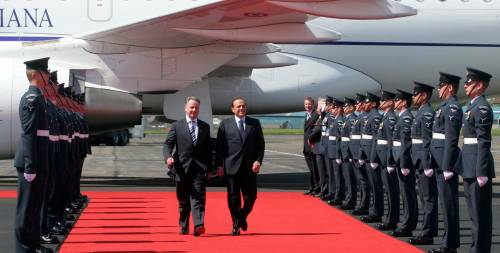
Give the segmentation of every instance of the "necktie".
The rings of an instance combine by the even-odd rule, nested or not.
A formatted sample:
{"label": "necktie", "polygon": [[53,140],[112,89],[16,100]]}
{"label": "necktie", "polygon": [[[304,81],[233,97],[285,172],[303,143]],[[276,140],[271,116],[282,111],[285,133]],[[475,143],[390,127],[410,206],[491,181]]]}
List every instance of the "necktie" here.
{"label": "necktie", "polygon": [[190,135],[191,135],[193,143],[196,143],[196,139],[195,124],[196,124],[195,121],[191,121]]}
{"label": "necktie", "polygon": [[239,128],[239,132],[242,139],[244,139],[245,136],[244,123],[242,119],[240,119],[239,122],[238,126]]}

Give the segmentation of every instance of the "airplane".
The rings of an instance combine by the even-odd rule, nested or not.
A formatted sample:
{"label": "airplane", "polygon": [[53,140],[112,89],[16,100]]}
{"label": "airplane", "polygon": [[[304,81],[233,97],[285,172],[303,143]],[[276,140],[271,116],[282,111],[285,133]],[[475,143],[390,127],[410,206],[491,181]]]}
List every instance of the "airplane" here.
{"label": "airplane", "polygon": [[[66,1],[62,0],[42,1],[18,1],[5,1],[0,9],[0,70],[0,82],[10,84],[0,86],[0,135],[10,137],[0,140],[0,157],[7,158],[13,155],[20,129],[17,117],[18,100],[27,87],[23,61],[50,56],[49,68],[58,70],[61,79],[86,93],[87,117],[95,116],[95,122],[119,125],[130,123],[142,113],[162,113],[172,119],[181,118],[183,99],[188,95],[196,95],[202,99],[200,118],[210,122],[212,114],[228,114],[231,99],[236,96],[243,96],[249,104],[249,113],[270,113],[300,111],[303,97],[329,94],[340,98],[358,93],[398,88],[410,90],[413,80],[435,83],[438,70],[458,74],[465,72],[465,66],[474,66],[498,76],[496,64],[499,36],[493,32],[498,24],[499,4],[493,1],[393,0],[325,1],[304,0],[220,1],[170,1],[148,0],[144,1],[110,0]],[[498,90],[493,79],[489,92],[496,94]],[[123,122],[115,123],[117,114]]]}

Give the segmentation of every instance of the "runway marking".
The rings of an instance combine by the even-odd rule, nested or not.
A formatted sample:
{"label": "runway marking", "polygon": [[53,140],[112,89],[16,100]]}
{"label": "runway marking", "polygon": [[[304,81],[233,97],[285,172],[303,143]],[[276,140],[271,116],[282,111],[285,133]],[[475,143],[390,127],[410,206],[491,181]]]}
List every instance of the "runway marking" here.
{"label": "runway marking", "polygon": [[302,157],[302,158],[305,156],[301,155],[300,155],[292,153],[283,152],[271,150],[267,150],[267,149],[264,151],[268,152],[281,154],[286,155],[294,156],[298,157]]}

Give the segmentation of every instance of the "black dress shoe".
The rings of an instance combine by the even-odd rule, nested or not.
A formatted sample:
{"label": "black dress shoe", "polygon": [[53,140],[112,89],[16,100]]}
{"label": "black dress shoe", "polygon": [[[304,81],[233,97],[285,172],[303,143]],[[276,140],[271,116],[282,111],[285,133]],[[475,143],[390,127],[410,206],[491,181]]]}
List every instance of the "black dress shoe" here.
{"label": "black dress shoe", "polygon": [[344,205],[340,206],[340,209],[345,210],[353,210],[354,208],[354,206],[350,205]]}
{"label": "black dress shoe", "polygon": [[361,217],[361,221],[365,222],[366,223],[370,223],[381,222],[382,220],[382,218],[380,217],[372,216],[369,215]]}
{"label": "black dress shoe", "polygon": [[189,228],[187,227],[181,227],[180,232],[180,234],[185,235],[187,235],[189,232]]}
{"label": "black dress shoe", "polygon": [[59,242],[58,238],[53,236],[49,234],[45,235],[40,236],[40,243],[45,244],[58,244]]}
{"label": "black dress shoe", "polygon": [[232,233],[233,236],[239,236],[240,234],[240,228],[237,224],[233,226]]}
{"label": "black dress shoe", "polygon": [[368,210],[362,209],[356,209],[352,211],[351,214],[356,215],[367,215],[369,214]]}
{"label": "black dress shoe", "polygon": [[48,248],[42,247],[40,247],[36,249],[35,252],[36,253],[53,253],[53,250]]}
{"label": "black dress shoe", "polygon": [[342,205],[342,201],[338,200],[328,200],[327,203],[333,206],[338,206]]}
{"label": "black dress shoe", "polygon": [[205,229],[203,225],[198,225],[200,226],[196,226],[194,229],[193,235],[195,236],[199,236],[205,233]]}
{"label": "black dress shoe", "polygon": [[412,235],[412,231],[404,229],[399,229],[399,228],[395,230],[390,233],[391,236],[396,237],[411,237]]}
{"label": "black dress shoe", "polygon": [[398,227],[397,226],[396,224],[392,224],[380,223],[382,224],[377,224],[376,227],[378,230],[385,231],[394,230]]}
{"label": "black dress shoe", "polygon": [[432,249],[430,249],[429,248],[428,253],[457,253],[457,250],[456,249],[446,248],[436,248]]}
{"label": "black dress shoe", "polygon": [[246,219],[241,220],[239,223],[239,227],[240,225],[241,230],[246,231],[247,231],[248,227],[248,223],[247,223]]}
{"label": "black dress shoe", "polygon": [[430,245],[434,244],[434,242],[433,238],[429,238],[417,236],[418,237],[413,237],[408,240],[409,243],[413,245]]}
{"label": "black dress shoe", "polygon": [[53,226],[50,230],[50,234],[55,235],[63,235],[67,234],[68,231],[64,228],[57,226]]}

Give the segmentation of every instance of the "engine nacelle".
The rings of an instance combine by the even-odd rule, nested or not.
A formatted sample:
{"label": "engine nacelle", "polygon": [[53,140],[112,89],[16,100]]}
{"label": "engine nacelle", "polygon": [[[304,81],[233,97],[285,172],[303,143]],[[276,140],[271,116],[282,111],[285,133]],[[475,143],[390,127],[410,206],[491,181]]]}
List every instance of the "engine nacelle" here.
{"label": "engine nacelle", "polygon": [[131,127],[135,125],[141,124],[142,102],[136,95],[126,92],[102,86],[85,86],[85,97],[86,111],[85,118],[88,124],[91,133],[97,133],[120,129]]}

